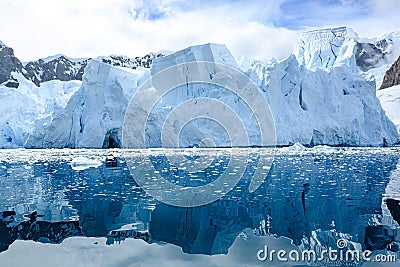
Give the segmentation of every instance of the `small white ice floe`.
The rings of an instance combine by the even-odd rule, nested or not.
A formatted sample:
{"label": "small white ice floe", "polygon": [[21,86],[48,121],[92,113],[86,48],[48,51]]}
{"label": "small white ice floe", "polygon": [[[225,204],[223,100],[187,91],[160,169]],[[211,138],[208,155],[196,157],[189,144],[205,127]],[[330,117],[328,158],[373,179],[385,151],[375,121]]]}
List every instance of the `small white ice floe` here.
{"label": "small white ice floe", "polygon": [[291,150],[297,151],[301,151],[307,148],[300,143],[297,142],[288,148]]}
{"label": "small white ice floe", "polygon": [[332,152],[336,151],[336,148],[330,146],[324,145],[319,145],[315,146],[311,149],[316,150],[320,152]]}
{"label": "small white ice floe", "polygon": [[80,156],[78,156],[73,159],[70,164],[72,169],[78,171],[84,170],[90,168],[96,168],[102,165],[102,162],[99,160],[94,159],[90,159],[86,157]]}

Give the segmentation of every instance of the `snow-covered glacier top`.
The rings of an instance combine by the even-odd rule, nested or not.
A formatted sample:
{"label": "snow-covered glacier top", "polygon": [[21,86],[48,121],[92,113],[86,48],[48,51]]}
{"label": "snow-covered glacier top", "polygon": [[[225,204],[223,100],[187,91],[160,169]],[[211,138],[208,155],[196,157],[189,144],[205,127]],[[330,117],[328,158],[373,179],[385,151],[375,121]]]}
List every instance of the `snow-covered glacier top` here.
{"label": "snow-covered glacier top", "polygon": [[170,54],[166,56],[154,59],[152,64],[151,73],[154,74],[166,68],[176,65],[184,63],[199,61],[205,61],[214,62],[227,65],[233,67],[237,67],[237,63],[235,59],[231,53],[225,45],[221,44],[207,43],[208,44],[192,46],[182,50],[175,53]]}
{"label": "snow-covered glacier top", "polygon": [[354,48],[358,39],[359,39],[356,33],[351,29],[347,27],[341,27],[337,28],[333,28],[309,31],[302,33],[300,39],[295,46],[293,53],[296,57],[299,63],[310,69],[321,68],[327,68],[344,64],[355,70],[356,63],[354,57]]}
{"label": "snow-covered glacier top", "polygon": [[300,64],[304,65],[307,69],[325,69],[343,64],[348,66],[353,70],[362,73],[369,80],[375,80],[377,89],[381,86],[384,75],[386,71],[394,62],[398,57],[400,53],[400,30],[374,38],[361,38],[350,27],[340,27],[336,28],[331,28],[308,31],[301,34],[299,41],[296,44],[293,52]]}

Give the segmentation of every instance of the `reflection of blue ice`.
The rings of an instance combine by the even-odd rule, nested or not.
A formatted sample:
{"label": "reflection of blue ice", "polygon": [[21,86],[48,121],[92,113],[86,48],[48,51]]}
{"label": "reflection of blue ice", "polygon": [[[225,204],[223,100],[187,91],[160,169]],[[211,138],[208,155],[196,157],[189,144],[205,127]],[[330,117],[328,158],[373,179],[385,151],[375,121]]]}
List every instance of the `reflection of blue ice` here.
{"label": "reflection of blue ice", "polygon": [[[269,233],[290,238],[298,246],[317,229],[323,231],[335,229],[352,237],[354,242],[364,244],[366,229],[370,219],[381,216],[382,195],[398,160],[398,149],[353,149],[347,148],[319,154],[316,150],[308,150],[301,152],[289,152],[283,149],[278,151],[271,171],[262,185],[253,194],[247,191],[253,169],[249,167],[240,183],[221,200],[201,207],[193,208],[178,208],[155,202],[137,187],[122,159],[106,162],[101,167],[78,171],[72,170],[68,164],[69,158],[51,158],[51,154],[46,156],[46,161],[31,162],[3,161],[0,168],[0,206],[2,210],[15,209],[18,220],[23,220],[22,215],[36,210],[45,216],[37,220],[58,221],[78,219],[84,236],[106,236],[113,230],[118,229],[127,224],[141,222],[150,232],[152,240],[168,242],[182,247],[184,252],[191,253],[211,254],[226,253],[238,235],[246,228],[255,229],[255,234],[261,236]],[[93,151],[92,153],[101,155],[102,151]]]}

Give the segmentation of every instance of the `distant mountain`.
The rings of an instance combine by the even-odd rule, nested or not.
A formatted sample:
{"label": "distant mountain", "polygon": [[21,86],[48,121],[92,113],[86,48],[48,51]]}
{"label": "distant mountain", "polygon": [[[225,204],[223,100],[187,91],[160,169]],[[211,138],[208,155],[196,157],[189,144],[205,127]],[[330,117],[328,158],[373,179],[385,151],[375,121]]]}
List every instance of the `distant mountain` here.
{"label": "distant mountain", "polygon": [[355,56],[357,65],[361,71],[365,72],[371,69],[379,67],[390,62],[390,57],[391,53],[389,41],[385,39],[381,39],[381,40],[369,43],[370,42],[361,42],[357,41],[356,50]]}
{"label": "distant mountain", "polygon": [[[10,88],[18,88],[19,82],[13,73],[15,72],[20,73],[28,80],[33,82],[37,87],[43,82],[54,80],[66,81],[77,80],[82,80],[82,76],[85,68],[91,58],[76,59],[70,58],[64,55],[58,55],[34,61],[23,63],[14,55],[13,49],[0,42],[0,83]],[[129,58],[125,56],[119,56],[115,55],[98,57],[95,59],[114,66],[125,67],[135,69],[138,67],[150,68],[153,59],[164,55],[160,53],[151,53],[141,57]]]}
{"label": "distant mountain", "polygon": [[384,76],[386,72],[398,58],[400,54],[400,31],[394,31],[396,32],[389,33],[376,38],[370,39],[366,39],[356,38],[357,45],[355,55],[357,65],[360,71],[370,77],[375,79],[376,83],[376,88],[378,89],[382,87]]}
{"label": "distant mountain", "polygon": [[15,57],[13,49],[4,45],[1,41],[0,43],[0,84],[2,84],[8,87],[15,88],[19,87],[18,86],[18,81],[14,78],[12,76],[12,72],[21,72],[23,68],[23,66],[19,59]]}
{"label": "distant mountain", "polygon": [[24,77],[33,82],[38,86],[43,82],[53,80],[67,81],[74,80],[82,80],[82,76],[85,68],[89,59],[84,59],[80,61],[74,60],[62,55],[60,55],[50,60],[38,59],[40,60],[28,62],[24,67],[22,71]]}

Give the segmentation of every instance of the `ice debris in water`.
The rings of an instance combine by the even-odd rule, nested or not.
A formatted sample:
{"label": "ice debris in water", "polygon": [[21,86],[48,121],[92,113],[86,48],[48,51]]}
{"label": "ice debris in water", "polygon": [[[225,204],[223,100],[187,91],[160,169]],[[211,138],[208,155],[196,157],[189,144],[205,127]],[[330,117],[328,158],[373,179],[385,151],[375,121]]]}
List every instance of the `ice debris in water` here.
{"label": "ice debris in water", "polygon": [[87,158],[88,157],[78,156],[73,159],[70,164],[72,169],[78,171],[84,170],[90,168],[96,168],[102,165],[102,163],[100,160]]}

